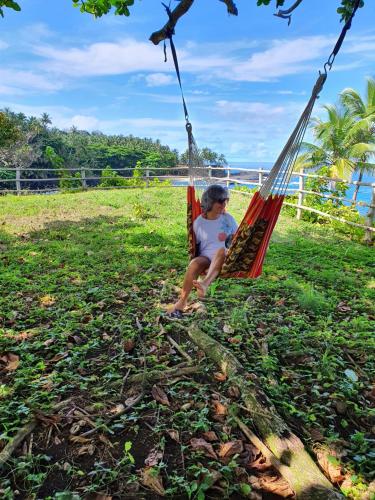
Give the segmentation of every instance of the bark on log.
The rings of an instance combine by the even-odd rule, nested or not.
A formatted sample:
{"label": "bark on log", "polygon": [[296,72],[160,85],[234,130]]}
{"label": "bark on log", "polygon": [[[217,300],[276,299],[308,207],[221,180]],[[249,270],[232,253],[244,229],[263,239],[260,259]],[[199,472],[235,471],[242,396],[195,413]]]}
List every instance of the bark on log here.
{"label": "bark on log", "polygon": [[235,356],[218,342],[206,334],[194,324],[188,331],[189,338],[209,356],[229,378],[234,377],[241,390],[244,403],[251,415],[254,425],[265,444],[278,460],[287,467],[287,473],[283,474],[294,490],[298,500],[326,500],[343,499],[343,497],[323,474],[305,449],[303,443],[289,428],[277,412],[275,407],[261,389],[243,376],[245,370]]}
{"label": "bark on log", "polygon": [[140,384],[144,382],[146,384],[153,384],[160,381],[164,380],[168,378],[176,377],[193,374],[198,372],[203,369],[199,366],[190,366],[192,367],[187,367],[163,371],[159,370],[152,370],[148,372],[136,374],[132,376],[128,379],[129,384]]}

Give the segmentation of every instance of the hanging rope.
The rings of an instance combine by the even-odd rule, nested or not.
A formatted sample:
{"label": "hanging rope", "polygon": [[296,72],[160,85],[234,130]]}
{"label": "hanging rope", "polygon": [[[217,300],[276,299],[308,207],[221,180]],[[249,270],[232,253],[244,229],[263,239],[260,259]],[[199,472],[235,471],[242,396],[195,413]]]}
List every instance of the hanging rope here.
{"label": "hanging rope", "polygon": [[[298,155],[311,115],[315,102],[318,98],[336,57],[349,30],[354,16],[360,5],[361,0],[356,0],[352,13],[343,28],[331,54],[324,65],[324,72],[320,72],[314,86],[309,100],[296,125],[264,183],[252,198],[246,213],[234,237],[223,266],[221,276],[228,277],[258,277],[261,273],[264,259],[273,230],[278,218],[293,169],[295,161]],[[188,136],[190,185],[188,189],[188,228],[190,257],[194,258],[196,250],[193,223],[201,211],[200,203],[195,194],[196,178],[202,180],[206,172],[194,138],[183,91],[176,49],[173,41],[174,29],[171,29],[168,35],[176,73],[180,88]],[[169,17],[171,19],[171,9],[163,3]],[[164,49],[166,57],[166,47]]]}

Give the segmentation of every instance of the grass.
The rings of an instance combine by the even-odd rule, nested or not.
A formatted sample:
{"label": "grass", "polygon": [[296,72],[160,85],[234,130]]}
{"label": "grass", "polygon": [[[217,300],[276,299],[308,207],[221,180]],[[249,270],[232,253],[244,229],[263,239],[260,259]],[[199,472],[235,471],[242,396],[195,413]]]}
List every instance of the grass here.
{"label": "grass", "polygon": [[[244,495],[250,472],[239,478],[236,472],[242,455],[227,462],[209,459],[189,444],[192,438],[214,429],[220,442],[239,438],[238,429],[213,412],[212,402],[221,397],[223,404],[230,404],[233,382],[214,380],[214,368],[188,345],[176,325],[162,322],[163,304],[175,300],[187,260],[185,225],[185,191],[167,188],[0,198],[0,350],[3,354],[0,363],[0,447],[6,443],[36,410],[47,413],[55,401],[74,395],[76,406],[67,417],[41,427],[8,464],[0,484],[3,498],[83,498],[96,491],[115,496],[126,488],[129,497],[146,493],[157,499],[157,489],[143,483],[139,472],[151,450],[158,449],[163,455],[152,468],[153,477],[162,480],[168,498],[202,498],[214,482],[221,496]],[[346,239],[331,230],[282,216],[274,233],[260,280],[219,280],[215,284],[202,311],[184,321],[200,321],[202,329],[232,349],[249,372],[255,373],[282,416],[311,449],[320,441],[336,453],[346,480],[342,487],[349,498],[362,498],[375,469],[372,434],[374,423],[370,408],[375,398],[372,380],[374,369],[374,250]],[[83,431],[91,428],[87,418],[99,425],[122,400],[119,395],[124,375],[152,368],[164,370],[184,361],[165,339],[168,332],[200,362],[205,372],[198,377],[183,378],[164,388],[172,404],[163,406],[148,392],[133,411],[113,420],[96,438],[86,442],[72,441],[72,426],[76,424]],[[247,199],[234,194],[229,210],[239,220]],[[133,398],[135,389],[126,387],[125,397]],[[178,440],[170,438],[172,428],[180,434]]]}

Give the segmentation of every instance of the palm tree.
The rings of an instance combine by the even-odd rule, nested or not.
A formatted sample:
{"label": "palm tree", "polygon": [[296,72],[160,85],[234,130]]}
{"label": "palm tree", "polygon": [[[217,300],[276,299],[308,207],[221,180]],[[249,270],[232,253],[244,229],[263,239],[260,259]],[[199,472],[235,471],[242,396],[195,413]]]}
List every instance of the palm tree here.
{"label": "palm tree", "polygon": [[[351,134],[364,142],[371,143],[375,143],[375,80],[372,78],[367,78],[366,96],[364,101],[354,89],[348,88],[343,90],[340,95],[340,101],[344,107],[355,121],[355,124]],[[368,155],[364,154],[359,160],[355,168],[359,171],[358,181],[361,182],[365,171],[374,171],[375,165],[368,162]],[[357,184],[352,199],[354,203],[357,198],[359,187]]]}
{"label": "palm tree", "polygon": [[298,160],[304,162],[305,168],[329,166],[332,177],[338,177],[344,179],[349,179],[357,165],[362,165],[368,160],[369,156],[375,153],[375,145],[374,140],[370,140],[370,135],[359,135],[357,122],[348,109],[334,105],[325,105],[324,108],[327,112],[328,116],[328,121],[323,121],[318,118],[312,118],[311,122],[315,138],[317,144],[307,143],[302,143],[302,149],[304,156]]}

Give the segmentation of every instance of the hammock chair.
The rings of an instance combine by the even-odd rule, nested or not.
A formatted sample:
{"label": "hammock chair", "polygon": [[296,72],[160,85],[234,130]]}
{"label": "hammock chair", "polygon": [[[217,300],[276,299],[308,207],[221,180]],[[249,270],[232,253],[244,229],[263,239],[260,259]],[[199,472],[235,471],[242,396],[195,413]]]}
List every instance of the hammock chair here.
{"label": "hammock chair", "polygon": [[[337,54],[351,25],[352,20],[360,4],[360,0],[356,0],[352,14],[345,24],[332,52],[324,66],[324,73],[320,72],[312,91],[311,96],[294,129],[266,179],[252,198],[245,214],[234,236],[219,277],[255,278],[261,275],[263,263],[272,233],[278,218],[293,169],[315,102],[318,98]],[[192,129],[183,92],[176,50],[172,37],[174,33],[173,30],[168,36],[176,72],[181,92],[188,138],[188,158],[189,184],[187,188],[187,221],[189,253],[191,259],[197,256],[197,247],[193,227],[194,221],[202,212],[198,194],[198,190],[206,186],[209,179],[207,175],[207,169],[201,157],[193,135]],[[172,12],[166,7],[169,17]]]}

